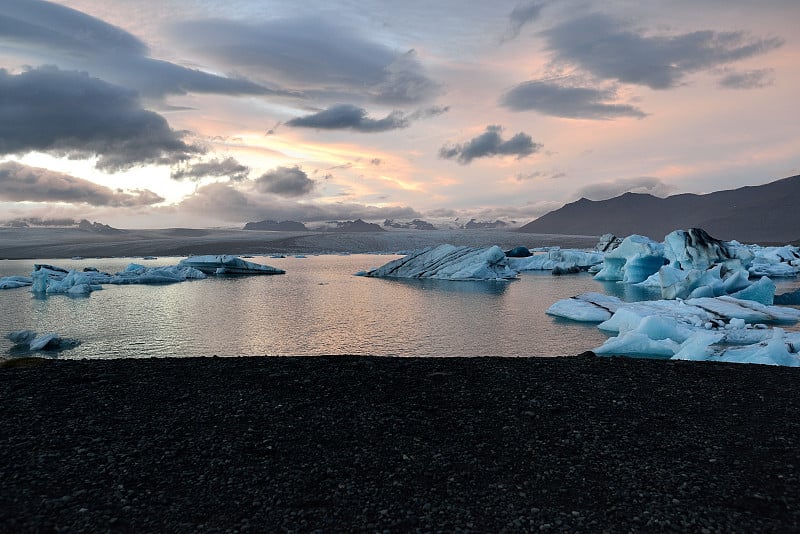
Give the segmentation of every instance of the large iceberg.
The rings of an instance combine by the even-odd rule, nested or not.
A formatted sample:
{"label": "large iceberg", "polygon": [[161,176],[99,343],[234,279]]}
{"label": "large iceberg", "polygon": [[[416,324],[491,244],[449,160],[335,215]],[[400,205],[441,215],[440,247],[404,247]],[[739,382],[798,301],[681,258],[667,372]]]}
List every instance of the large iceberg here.
{"label": "large iceberg", "polygon": [[596,265],[600,264],[604,261],[605,253],[596,251],[587,251],[575,249],[562,249],[558,247],[549,247],[536,251],[528,257],[509,257],[508,263],[511,268],[517,271],[554,270],[562,270],[566,271],[573,270],[587,270]]}
{"label": "large iceberg", "polygon": [[800,270],[800,251],[795,247],[762,247],[755,245],[743,245],[735,241],[726,242],[714,238],[701,229],[693,228],[687,231],[677,229],[666,236],[663,243],[658,243],[646,237],[637,235],[628,236],[616,249],[606,254],[602,266],[595,278],[659,288],[664,299],[681,299],[730,295],[745,299],[755,300],[764,304],[772,304],[774,295],[774,284],[764,276],[777,277],[796,276]]}
{"label": "large iceberg", "polygon": [[196,269],[206,274],[247,275],[270,274],[285,274],[285,271],[268,265],[259,264],[247,261],[232,255],[200,255],[181,260],[180,264],[186,266]]}
{"label": "large iceberg", "polygon": [[370,277],[403,278],[427,278],[451,280],[504,280],[516,278],[519,274],[509,266],[509,261],[502,249],[497,246],[486,248],[477,248],[445,244],[434,247],[429,247],[412,252],[402,258],[390,262],[380,267],[360,274]]}

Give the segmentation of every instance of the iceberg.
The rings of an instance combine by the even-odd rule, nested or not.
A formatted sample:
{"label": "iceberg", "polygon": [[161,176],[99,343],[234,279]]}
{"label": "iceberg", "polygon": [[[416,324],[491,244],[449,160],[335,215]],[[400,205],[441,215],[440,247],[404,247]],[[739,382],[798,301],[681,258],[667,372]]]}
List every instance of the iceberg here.
{"label": "iceberg", "polygon": [[285,274],[285,271],[268,265],[259,264],[247,261],[232,255],[202,255],[200,256],[191,256],[180,261],[181,265],[194,268],[206,274],[227,275],[248,275],[271,274]]}
{"label": "iceberg", "polygon": [[602,268],[595,276],[596,280],[621,281],[628,283],[637,283],[642,282],[655,273],[665,264],[664,245],[644,236],[634,234],[625,238],[617,248],[605,254]]}
{"label": "iceberg", "polygon": [[68,270],[45,264],[35,264],[31,279],[32,283],[31,292],[39,294],[64,294],[72,296],[89,295],[92,291],[101,290],[103,284],[121,285],[126,284],[160,284],[173,283],[196,279],[203,279],[207,276],[195,268],[185,265],[181,265],[157,267],[147,267],[137,264],[129,264],[124,271],[114,274],[101,272],[92,267],[87,267],[81,272]]}
{"label": "iceberg", "polygon": [[102,289],[100,285],[95,281],[91,275],[75,271],[67,271],[64,275],[64,269],[53,269],[51,266],[35,265],[32,274],[33,283],[31,288],[31,292],[39,294],[66,294],[72,296],[80,296],[87,295],[96,290]]}
{"label": "iceberg", "polygon": [[517,271],[552,270],[586,270],[603,262],[605,254],[597,251],[586,251],[574,249],[562,249],[558,247],[546,248],[542,253],[538,253],[524,257],[509,257],[508,263],[511,268]]}
{"label": "iceberg", "polygon": [[203,272],[193,267],[182,265],[158,267],[147,267],[137,264],[132,263],[127,266],[125,270],[109,277],[104,283],[115,284],[119,285],[126,284],[162,284],[175,283],[195,279],[203,279],[207,277]]}
{"label": "iceberg", "polygon": [[660,357],[665,358],[720,361],[800,366],[800,332],[787,333],[780,327],[767,328],[766,324],[794,324],[800,321],[800,309],[771,306],[726,295],[683,300],[663,300],[626,303],[615,297],[592,293],[585,293],[575,297],[556,302],[547,310],[548,314],[586,322],[599,322],[598,328],[615,335],[593,350],[596,354]]}
{"label": "iceberg", "polygon": [[368,277],[401,278],[428,278],[450,280],[505,280],[517,278],[518,272],[509,266],[509,261],[502,249],[497,246],[486,248],[477,248],[445,244],[414,251],[403,257],[389,262],[382,266],[362,274]]}
{"label": "iceberg", "polygon": [[[772,247],[763,247],[756,245],[743,245],[736,241],[722,241],[714,238],[702,229],[693,228],[687,231],[676,230],[667,235],[661,244],[639,235],[628,236],[617,248],[606,254],[596,279],[618,281],[661,289],[662,297],[666,299],[685,299],[726,295],[734,295],[739,298],[755,300],[764,304],[772,304],[774,295],[774,285],[768,277],[792,277],[800,273],[800,250],[794,246]],[[754,283],[750,278],[758,278]]]}
{"label": "iceberg", "polygon": [[32,277],[22,276],[9,276],[7,277],[0,277],[0,289],[11,289],[33,285],[33,281]]}
{"label": "iceberg", "polygon": [[17,347],[27,345],[28,350],[33,351],[61,351],[70,349],[80,344],[80,342],[75,340],[61,337],[56,333],[50,333],[39,335],[34,331],[30,330],[20,330],[9,333],[5,337],[8,339]]}

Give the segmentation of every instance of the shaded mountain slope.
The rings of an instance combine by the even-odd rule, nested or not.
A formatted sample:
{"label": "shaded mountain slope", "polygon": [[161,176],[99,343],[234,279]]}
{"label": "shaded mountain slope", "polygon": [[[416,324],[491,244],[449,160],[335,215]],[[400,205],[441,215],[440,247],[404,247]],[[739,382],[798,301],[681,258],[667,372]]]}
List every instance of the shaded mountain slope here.
{"label": "shaded mountain slope", "polygon": [[647,194],[627,193],[609,200],[593,201],[584,198],[551,212],[521,227],[520,232],[583,235],[598,235],[609,232],[622,236],[638,233],[659,240],[672,230],[700,227],[719,239],[736,239],[743,242],[787,242],[800,239],[800,175],[757,186],[751,186],[701,195],[683,194],[660,198]]}

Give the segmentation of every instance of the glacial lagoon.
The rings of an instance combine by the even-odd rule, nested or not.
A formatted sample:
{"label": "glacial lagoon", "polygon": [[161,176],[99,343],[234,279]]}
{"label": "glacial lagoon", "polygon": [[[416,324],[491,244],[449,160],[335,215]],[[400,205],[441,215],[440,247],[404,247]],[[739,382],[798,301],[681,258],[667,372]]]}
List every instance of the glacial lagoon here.
{"label": "glacial lagoon", "polygon": [[[359,271],[375,267],[400,256],[358,254],[276,258],[258,256],[249,260],[284,269],[287,274],[270,276],[216,277],[168,285],[107,285],[83,298],[63,295],[35,296],[27,287],[0,291],[0,334],[27,328],[41,333],[52,332],[80,341],[78,346],[57,355],[62,358],[114,358],[164,356],[316,355],[337,354],[408,356],[544,356],[576,354],[600,344],[607,338],[593,326],[548,317],[544,312],[554,301],[587,291],[603,291],[604,286],[586,273],[558,278],[548,272],[526,273],[511,282],[485,281],[393,280],[353,276]],[[131,261],[148,266],[175,265],[182,258],[159,258],[155,260],[118,258],[67,260],[0,260],[0,276],[30,275],[34,263],[47,263],[79,271],[90,266],[106,272],[122,271]],[[8,356],[13,344],[4,337],[0,339],[0,356]]]}
{"label": "glacial lagoon", "polygon": [[[255,256],[249,260],[286,270],[286,274],[269,276],[223,276],[166,285],[104,285],[102,290],[78,298],[64,295],[34,296],[27,287],[0,291],[0,334],[26,329],[41,333],[56,332],[81,344],[58,354],[59,358],[118,358],[202,356],[314,355],[341,354],[401,356],[552,356],[577,354],[601,345],[608,337],[593,324],[578,323],[546,315],[547,308],[556,301],[590,291],[612,294],[629,302],[660,297],[658,292],[625,284],[595,281],[589,273],[553,277],[549,272],[524,272],[514,281],[465,281],[381,279],[355,276],[358,271],[374,268],[401,256],[358,254],[276,258]],[[176,265],[181,258],[164,257],[153,260],[130,258],[56,260],[0,260],[0,276],[29,275],[35,263],[47,263],[78,271],[90,266],[106,272],[119,272],[132,262],[148,266]],[[4,336],[0,340],[0,357],[23,355]],[[779,293],[800,287],[796,279],[779,280]]]}

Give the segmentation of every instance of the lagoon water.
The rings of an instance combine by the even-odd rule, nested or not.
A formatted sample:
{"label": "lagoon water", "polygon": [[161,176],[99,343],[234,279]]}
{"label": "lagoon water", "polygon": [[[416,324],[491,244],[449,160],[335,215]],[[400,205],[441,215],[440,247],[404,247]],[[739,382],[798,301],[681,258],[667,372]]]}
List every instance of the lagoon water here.
{"label": "lagoon water", "polygon": [[[80,345],[57,355],[61,358],[129,358],[159,356],[360,355],[418,356],[542,356],[573,355],[599,346],[607,337],[594,326],[552,318],[544,312],[554,301],[588,291],[609,292],[630,301],[657,297],[623,284],[595,282],[588,274],[555,277],[548,273],[523,273],[519,280],[508,282],[467,282],[377,279],[354,276],[356,272],[378,266],[399,256],[359,254],[277,258],[257,257],[249,260],[285,269],[286,275],[234,277],[217,277],[162,286],[134,285],[108,285],[86,297],[72,298],[64,295],[34,296],[27,287],[0,291],[0,337],[14,330],[28,329],[43,333],[52,332],[80,341]],[[79,270],[91,266],[107,272],[122,271],[131,261],[151,266],[176,264],[181,258],[150,260],[116,258],[73,260],[0,260],[0,276],[28,275],[36,262]],[[3,336],[0,340],[0,357],[20,355]]]}

